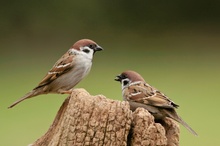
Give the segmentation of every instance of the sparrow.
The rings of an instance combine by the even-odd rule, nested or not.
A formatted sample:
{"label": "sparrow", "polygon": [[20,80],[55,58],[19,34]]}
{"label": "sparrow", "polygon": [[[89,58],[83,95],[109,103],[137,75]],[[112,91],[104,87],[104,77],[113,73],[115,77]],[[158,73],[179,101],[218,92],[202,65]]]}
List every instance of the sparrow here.
{"label": "sparrow", "polygon": [[71,89],[81,81],[90,71],[92,64],[93,54],[94,56],[95,52],[103,50],[103,48],[101,47],[95,42],[91,40],[87,39],[83,39],[76,42],[54,65],[49,71],[39,84],[31,91],[18,100],[8,107],[8,108],[12,108],[13,107],[24,100],[38,95],[51,93],[62,94],[71,94]]}
{"label": "sparrow", "polygon": [[183,120],[180,116],[179,117],[176,111],[175,111],[179,106],[172,101],[164,94],[158,90],[147,83],[145,81],[143,77],[139,74],[137,72],[128,70],[121,73],[120,75],[116,76],[115,80],[121,82],[123,100],[128,101],[130,105],[131,110],[134,111],[136,108],[141,107],[147,110],[153,115],[156,120],[162,120],[167,117],[172,119],[180,123],[193,134],[196,135],[198,134],[185,122]]}

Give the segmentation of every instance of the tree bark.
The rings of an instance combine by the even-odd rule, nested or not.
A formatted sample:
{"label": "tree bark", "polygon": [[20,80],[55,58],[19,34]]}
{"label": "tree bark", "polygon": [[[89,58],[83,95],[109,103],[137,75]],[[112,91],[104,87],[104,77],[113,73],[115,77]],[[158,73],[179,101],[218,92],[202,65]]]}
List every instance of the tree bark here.
{"label": "tree bark", "polygon": [[150,113],[142,108],[138,108],[133,114],[130,108],[129,103],[124,101],[119,101],[108,99],[102,95],[93,96],[83,89],[75,89],[72,93],[64,102],[60,108],[57,114],[53,123],[45,134],[40,138],[33,143],[32,146],[88,146],[92,145],[97,146],[143,146],[179,146],[179,127],[173,120],[169,119],[164,120],[160,123],[155,123],[154,118]]}

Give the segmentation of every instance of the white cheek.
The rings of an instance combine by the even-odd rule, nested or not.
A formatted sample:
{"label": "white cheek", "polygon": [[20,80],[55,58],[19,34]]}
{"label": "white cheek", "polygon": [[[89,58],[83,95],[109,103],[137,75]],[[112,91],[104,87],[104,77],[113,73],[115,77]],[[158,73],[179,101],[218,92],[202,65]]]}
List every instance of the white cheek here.
{"label": "white cheek", "polygon": [[[85,57],[91,60],[93,59],[94,50],[86,46],[82,48],[79,49],[81,49],[81,54]],[[84,49],[86,49],[91,50],[87,53],[82,51]]]}
{"label": "white cheek", "polygon": [[93,51],[92,49],[89,53],[85,53],[86,56],[90,59],[94,58],[93,57]]}
{"label": "white cheek", "polygon": [[[131,81],[128,79],[123,79],[121,82],[121,84],[122,90],[130,85]],[[128,84],[124,84],[125,80],[127,83]]]}
{"label": "white cheek", "polygon": [[121,86],[122,90],[126,87],[124,86],[122,82]]}

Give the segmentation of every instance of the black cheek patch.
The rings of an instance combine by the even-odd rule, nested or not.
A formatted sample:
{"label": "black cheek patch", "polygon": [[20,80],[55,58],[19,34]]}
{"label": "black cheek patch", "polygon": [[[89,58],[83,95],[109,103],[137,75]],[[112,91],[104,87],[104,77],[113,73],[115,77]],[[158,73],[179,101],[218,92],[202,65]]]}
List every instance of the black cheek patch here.
{"label": "black cheek patch", "polygon": [[84,49],[83,52],[88,53],[91,51],[88,49]]}

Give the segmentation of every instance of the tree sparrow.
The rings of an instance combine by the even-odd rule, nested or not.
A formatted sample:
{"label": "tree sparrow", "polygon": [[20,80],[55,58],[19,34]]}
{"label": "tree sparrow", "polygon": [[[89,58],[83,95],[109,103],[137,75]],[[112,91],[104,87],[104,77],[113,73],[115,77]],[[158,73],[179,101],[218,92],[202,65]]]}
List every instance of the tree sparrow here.
{"label": "tree sparrow", "polygon": [[130,71],[126,71],[120,74],[121,75],[116,76],[115,80],[120,82],[122,86],[122,92],[123,98],[124,100],[129,102],[132,111],[134,111],[136,108],[141,107],[147,110],[158,120],[163,119],[167,117],[172,119],[180,123],[189,130],[192,134],[197,135],[197,134],[187,123],[182,120],[180,116],[176,113],[175,109],[179,107],[180,106],[176,104],[172,101],[165,95],[159,91],[155,88],[146,83],[142,76],[137,73],[138,72]]}
{"label": "tree sparrow", "polygon": [[83,39],[78,41],[58,60],[52,68],[46,75],[40,83],[31,91],[15,102],[10,106],[7,108],[11,108],[17,104],[24,100],[38,95],[51,93],[64,94],[69,94],[71,93],[71,89],[83,79],[89,72],[91,68],[93,56],[97,50],[98,51],[104,50],[98,44],[91,40],[87,39]]}

